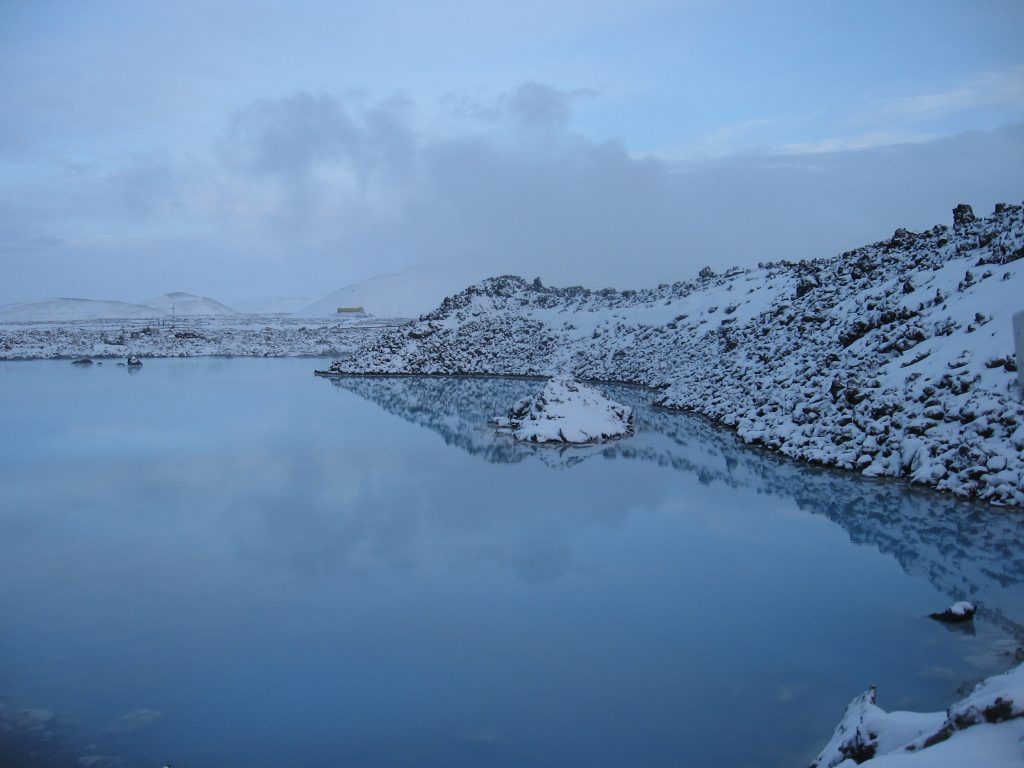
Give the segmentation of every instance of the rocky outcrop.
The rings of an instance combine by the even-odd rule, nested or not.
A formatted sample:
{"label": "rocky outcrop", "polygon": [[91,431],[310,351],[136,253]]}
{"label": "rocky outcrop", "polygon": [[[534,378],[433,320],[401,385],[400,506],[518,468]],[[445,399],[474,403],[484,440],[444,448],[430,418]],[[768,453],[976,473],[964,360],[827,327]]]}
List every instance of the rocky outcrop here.
{"label": "rocky outcrop", "polygon": [[534,443],[591,444],[625,437],[632,434],[634,426],[633,409],[606,397],[594,389],[581,384],[569,377],[556,377],[546,383],[540,391],[517,402],[508,412],[507,416],[494,418],[490,423],[501,430],[506,430],[518,441]]}

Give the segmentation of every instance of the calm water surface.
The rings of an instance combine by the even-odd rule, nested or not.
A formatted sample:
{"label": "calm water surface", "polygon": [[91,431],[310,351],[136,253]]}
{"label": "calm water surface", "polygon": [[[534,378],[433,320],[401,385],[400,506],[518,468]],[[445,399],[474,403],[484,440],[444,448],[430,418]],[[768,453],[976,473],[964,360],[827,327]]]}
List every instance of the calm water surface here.
{"label": "calm water surface", "polygon": [[[635,765],[791,766],[805,764],[827,740],[847,701],[875,682],[885,708],[943,709],[963,683],[1006,668],[1024,636],[1024,557],[1021,518],[846,475],[808,469],[748,449],[698,418],[650,410],[645,391],[613,387],[610,394],[639,408],[639,434],[631,440],[586,449],[529,449],[493,435],[483,422],[538,386],[536,382],[476,379],[314,379],[311,360],[149,360],[138,373],[108,363],[82,370],[65,362],[0,363],[0,765],[176,766]],[[925,617],[963,596],[983,605],[973,632],[951,631]]]}

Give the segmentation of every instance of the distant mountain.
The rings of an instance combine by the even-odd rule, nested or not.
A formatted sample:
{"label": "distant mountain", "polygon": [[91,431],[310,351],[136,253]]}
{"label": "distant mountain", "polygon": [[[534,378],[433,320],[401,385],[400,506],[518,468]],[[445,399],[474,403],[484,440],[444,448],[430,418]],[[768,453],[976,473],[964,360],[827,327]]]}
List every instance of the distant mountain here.
{"label": "distant mountain", "polygon": [[179,316],[202,316],[239,314],[237,311],[213,299],[182,292],[171,292],[159,296],[146,302],[147,306],[169,314],[173,313]]}
{"label": "distant mountain", "polygon": [[155,307],[116,301],[73,298],[58,298],[43,301],[6,305],[0,308],[0,318],[19,321],[67,321],[90,320],[105,318],[138,318],[161,317],[167,313]]}
{"label": "distant mountain", "polygon": [[297,312],[302,309],[319,300],[317,297],[251,297],[233,303],[234,308],[243,313],[254,314],[289,314]]}
{"label": "distant mountain", "polygon": [[408,268],[397,273],[379,276],[347,286],[295,312],[299,316],[324,316],[336,314],[339,307],[363,306],[367,313],[381,317],[416,317],[437,307],[444,298],[481,279],[483,275],[470,268],[453,265],[424,264]]}

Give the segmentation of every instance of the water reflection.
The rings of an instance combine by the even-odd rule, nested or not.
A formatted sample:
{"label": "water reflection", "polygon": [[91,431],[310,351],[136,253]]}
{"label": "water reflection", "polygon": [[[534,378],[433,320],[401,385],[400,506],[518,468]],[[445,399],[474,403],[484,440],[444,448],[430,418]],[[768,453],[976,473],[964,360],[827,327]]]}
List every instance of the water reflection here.
{"label": "water reflection", "polygon": [[631,440],[579,449],[545,450],[496,437],[485,421],[538,386],[536,381],[492,379],[348,379],[333,387],[309,375],[309,360],[148,360],[142,377],[105,365],[84,376],[63,362],[0,366],[0,429],[8,438],[0,446],[0,765],[20,765],[10,754],[48,756],[27,764],[280,766],[358,764],[419,765],[800,765],[813,758],[846,702],[871,681],[908,695],[898,708],[931,709],[945,705],[965,676],[1001,671],[1012,638],[983,619],[975,637],[947,631],[927,618],[947,597],[982,597],[985,617],[1020,635],[1021,552],[1018,519],[885,483],[802,467],[747,448],[699,418],[650,410],[651,394],[634,388],[608,388],[638,409],[640,433]]}
{"label": "water reflection", "polygon": [[844,527],[853,543],[870,545],[895,558],[908,574],[923,576],[952,599],[984,598],[978,613],[1024,641],[1024,611],[1019,590],[1007,590],[1024,583],[1024,515],[972,504],[885,480],[867,480],[854,475],[800,464],[742,444],[734,435],[697,416],[652,408],[655,393],[641,388],[613,385],[601,387],[611,398],[633,406],[637,415],[637,437],[604,445],[554,449],[497,439],[485,422],[537,388],[536,380],[459,377],[347,377],[330,380],[338,387],[373,402],[389,412],[439,433],[445,441],[489,462],[516,463],[532,458],[555,468],[569,468],[594,457],[647,461],[693,475],[704,485],[719,484],[791,499],[803,510],[823,516]]}

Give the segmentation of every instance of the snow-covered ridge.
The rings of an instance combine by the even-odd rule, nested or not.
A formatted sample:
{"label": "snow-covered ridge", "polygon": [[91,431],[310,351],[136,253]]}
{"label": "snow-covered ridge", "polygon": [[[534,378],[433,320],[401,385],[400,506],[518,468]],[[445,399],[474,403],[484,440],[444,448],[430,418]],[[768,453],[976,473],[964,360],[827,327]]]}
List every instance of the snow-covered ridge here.
{"label": "snow-covered ridge", "polygon": [[583,385],[569,377],[555,377],[547,382],[538,392],[517,402],[508,412],[507,416],[493,418],[490,423],[502,430],[508,430],[515,439],[521,442],[582,444],[595,443],[625,437],[633,433],[633,409],[606,397],[595,389]]}
{"label": "snow-covered ridge", "polygon": [[579,379],[629,382],[664,388],[661,405],[697,411],[733,428],[745,439],[807,461],[859,471],[870,476],[901,476],[932,487],[1001,504],[1024,505],[1024,407],[1016,380],[1011,317],[1024,303],[1024,212],[1020,205],[999,205],[991,216],[976,220],[966,206],[958,208],[955,227],[938,226],[919,234],[900,229],[890,239],[833,257],[797,263],[783,261],[717,275],[706,269],[697,280],[637,291],[549,288],[511,276],[492,278],[449,298],[414,325],[366,340],[346,369],[353,373],[552,375],[565,371]]}

